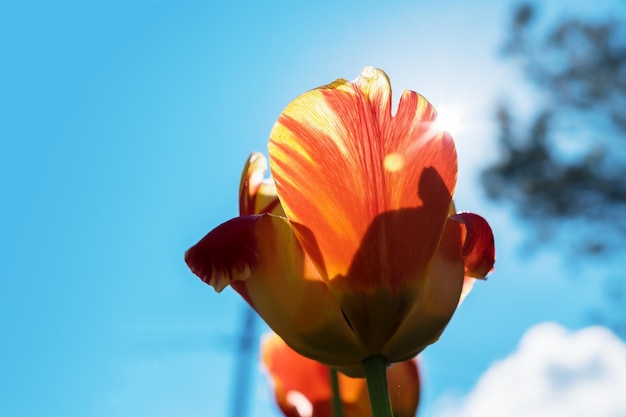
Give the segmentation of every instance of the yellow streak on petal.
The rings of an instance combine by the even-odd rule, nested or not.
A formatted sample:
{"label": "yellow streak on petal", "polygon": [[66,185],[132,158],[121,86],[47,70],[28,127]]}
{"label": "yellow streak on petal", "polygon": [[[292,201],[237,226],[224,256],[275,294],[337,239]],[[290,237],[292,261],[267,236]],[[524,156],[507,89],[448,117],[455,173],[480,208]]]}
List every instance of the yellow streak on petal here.
{"label": "yellow streak on petal", "polygon": [[428,101],[423,97],[421,95],[419,98],[418,105],[416,110],[416,114],[420,116],[417,117],[422,117],[426,111],[429,105]]}
{"label": "yellow streak on petal", "polygon": [[[315,164],[314,159],[306,151],[301,144],[295,141],[290,141],[290,152],[294,152],[298,154],[310,163]],[[292,135],[290,131],[281,123],[276,123],[273,128],[272,134],[278,137],[288,137]],[[274,158],[279,159],[288,164],[291,159],[290,156],[283,152],[276,152]],[[276,167],[272,167],[272,171],[276,169]]]}
{"label": "yellow streak on petal", "polygon": [[393,152],[386,155],[383,162],[383,165],[386,170],[390,172],[397,172],[401,170],[404,164],[404,159],[401,153]]}
{"label": "yellow streak on petal", "polygon": [[[321,90],[325,88],[339,90],[348,97],[357,96],[352,84],[344,80],[338,80],[328,86],[308,92],[286,107],[272,131],[269,151],[273,158],[272,173],[279,187],[301,188],[305,184],[310,190],[317,190],[317,184],[311,182],[321,174],[318,159],[324,157],[318,153],[327,150],[332,153],[337,152],[342,155],[347,165],[342,172],[358,172],[358,161],[354,160],[354,149],[350,148],[351,142],[345,139],[352,137],[343,120],[329,104]],[[341,217],[330,223],[333,235],[340,235],[352,240],[356,248],[361,237],[349,219]],[[323,207],[326,213],[340,213],[344,210],[339,201],[331,195],[323,194],[311,194],[310,198],[316,198],[318,207]],[[287,204],[284,208],[288,218],[296,222],[303,222]],[[364,189],[367,184],[357,184],[354,188],[358,190]],[[346,273],[344,264],[339,272]],[[340,173],[337,181],[343,181]],[[336,270],[332,275],[337,275]]]}
{"label": "yellow streak on petal", "polygon": [[[350,158],[351,154],[349,150],[346,146],[345,138],[350,136],[344,123],[330,107],[323,97],[323,93],[318,89],[312,91],[308,94],[301,97],[301,102],[296,106],[289,105],[283,113],[291,117],[312,132],[316,132],[316,136],[320,138],[327,138],[341,153],[346,158]],[[344,83],[338,85],[335,89],[343,91],[353,96],[356,94],[350,83]],[[302,109],[306,109],[306,113],[301,112]],[[295,144],[296,140],[290,143]]]}

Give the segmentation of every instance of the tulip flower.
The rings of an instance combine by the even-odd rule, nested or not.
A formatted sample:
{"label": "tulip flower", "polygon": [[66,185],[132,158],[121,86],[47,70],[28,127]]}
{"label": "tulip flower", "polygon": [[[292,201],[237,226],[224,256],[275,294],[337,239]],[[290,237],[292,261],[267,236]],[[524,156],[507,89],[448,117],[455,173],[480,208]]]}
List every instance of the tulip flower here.
{"label": "tulip flower", "polygon": [[[249,163],[243,177],[240,216],[218,226],[187,251],[185,259],[191,270],[218,292],[231,285],[287,344],[301,354],[352,375],[359,375],[368,358],[379,358],[385,364],[408,360],[439,338],[459,303],[465,277],[484,278],[494,264],[494,245],[492,231],[484,218],[472,213],[450,213],[457,172],[457,157],[453,138],[436,123],[436,110],[422,95],[405,90],[394,115],[391,110],[391,87],[385,72],[366,67],[355,81],[339,80],[303,94],[285,108],[270,133],[269,155],[275,187],[261,175],[266,165],[261,157]],[[269,204],[276,191],[280,204]]]}
{"label": "tulip flower", "polygon": [[[261,350],[263,364],[271,379],[277,403],[285,417],[332,417],[332,392],[329,368],[294,351],[276,333],[265,337],[262,343]],[[410,417],[415,415],[418,406],[420,393],[420,382],[416,360],[412,359],[394,365],[387,370],[388,387],[392,393],[391,402],[394,416],[403,417]],[[344,417],[372,417],[366,382],[363,378],[351,378],[339,373],[338,381],[340,398]]]}

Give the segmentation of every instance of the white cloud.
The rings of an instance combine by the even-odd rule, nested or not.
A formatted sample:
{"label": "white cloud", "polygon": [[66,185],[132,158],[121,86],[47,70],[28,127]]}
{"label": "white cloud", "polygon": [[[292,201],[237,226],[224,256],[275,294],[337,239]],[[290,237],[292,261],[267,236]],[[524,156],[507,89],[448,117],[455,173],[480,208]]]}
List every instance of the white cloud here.
{"label": "white cloud", "polygon": [[518,350],[503,360],[493,364],[480,378],[473,390],[464,398],[459,401],[449,400],[438,407],[437,417],[626,417],[626,345],[606,328],[596,326],[572,332],[555,323],[542,323],[528,330],[520,342]]}

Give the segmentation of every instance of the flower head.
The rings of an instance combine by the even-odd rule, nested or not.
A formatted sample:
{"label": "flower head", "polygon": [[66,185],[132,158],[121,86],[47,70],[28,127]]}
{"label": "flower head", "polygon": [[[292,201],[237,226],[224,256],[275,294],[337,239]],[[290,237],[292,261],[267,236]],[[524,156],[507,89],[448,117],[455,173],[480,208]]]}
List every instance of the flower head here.
{"label": "flower head", "polygon": [[466,277],[483,278],[492,268],[494,261],[493,235],[486,221],[476,214],[453,212],[452,199],[457,173],[457,155],[452,137],[437,126],[435,109],[422,95],[405,90],[394,116],[391,112],[391,89],[385,72],[367,67],[353,83],[342,79],[302,94],[285,108],[271,132],[269,146],[271,172],[277,187],[261,176],[266,167],[264,158],[253,155],[243,173],[240,203],[242,216],[218,226],[186,253],[186,262],[199,277],[219,291],[230,284],[288,344],[299,353],[352,374],[359,373],[360,363],[370,355],[382,355],[389,363],[408,360],[438,338],[458,305]]}
{"label": "flower head", "polygon": [[[332,392],[329,368],[294,351],[276,333],[265,336],[261,347],[262,361],[272,381],[277,404],[286,417],[332,417]],[[420,380],[416,360],[412,359],[394,365],[387,370],[387,380],[391,394],[391,403],[396,416],[409,417],[415,415],[419,403],[420,393]],[[365,417],[372,416],[365,378],[352,378],[339,374],[339,391],[344,417]]]}

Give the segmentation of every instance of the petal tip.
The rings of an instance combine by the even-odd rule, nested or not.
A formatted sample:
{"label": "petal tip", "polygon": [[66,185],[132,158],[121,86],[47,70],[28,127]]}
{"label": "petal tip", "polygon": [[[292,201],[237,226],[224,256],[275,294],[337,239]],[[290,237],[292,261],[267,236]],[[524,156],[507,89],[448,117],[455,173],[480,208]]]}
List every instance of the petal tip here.
{"label": "petal tip", "polygon": [[265,175],[268,169],[268,162],[264,155],[258,152],[253,152],[249,157],[244,167],[240,181],[239,196],[239,207],[241,216],[265,213],[270,213],[283,216],[285,215],[278,197],[274,181],[270,178],[265,179]]}
{"label": "petal tip", "polygon": [[372,66],[364,66],[361,71],[359,77],[360,78],[366,81],[373,81],[377,80],[381,78],[389,84],[389,78],[385,71],[379,68],[376,68]]}
{"label": "petal tip", "polygon": [[458,221],[463,225],[464,229],[463,256],[466,270],[465,275],[473,278],[485,280],[487,275],[494,270],[495,258],[495,246],[493,232],[487,221],[479,215],[472,213],[465,212],[453,215],[452,218]]}
{"label": "petal tip", "polygon": [[259,260],[258,247],[258,239],[255,232],[255,224],[260,216],[247,216],[233,219],[224,223],[213,230],[204,237],[195,245],[185,252],[184,259],[191,271],[203,281],[214,288],[216,292],[220,292],[233,281],[238,280],[242,281],[248,279]]}

